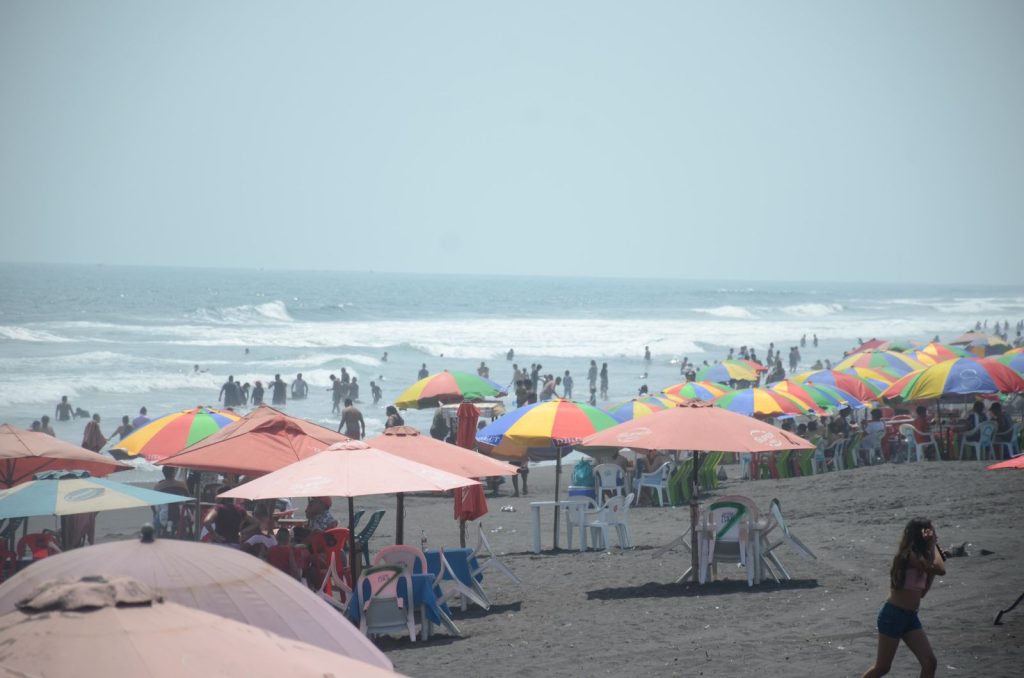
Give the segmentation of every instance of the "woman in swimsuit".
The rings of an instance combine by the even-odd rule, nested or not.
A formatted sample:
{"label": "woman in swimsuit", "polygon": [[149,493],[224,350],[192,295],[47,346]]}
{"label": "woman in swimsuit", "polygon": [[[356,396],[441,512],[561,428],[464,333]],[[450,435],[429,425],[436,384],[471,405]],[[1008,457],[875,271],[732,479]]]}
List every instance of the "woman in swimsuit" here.
{"label": "woman in swimsuit", "polygon": [[937,544],[935,532],[931,522],[924,518],[914,518],[905,526],[898,552],[893,560],[890,573],[891,587],[890,596],[879,612],[877,621],[878,635],[877,657],[873,666],[862,677],[871,678],[887,675],[901,640],[905,642],[921,663],[921,678],[932,678],[936,673],[937,661],[918,616],[918,610],[921,600],[929,590],[936,575],[945,575],[942,553]]}

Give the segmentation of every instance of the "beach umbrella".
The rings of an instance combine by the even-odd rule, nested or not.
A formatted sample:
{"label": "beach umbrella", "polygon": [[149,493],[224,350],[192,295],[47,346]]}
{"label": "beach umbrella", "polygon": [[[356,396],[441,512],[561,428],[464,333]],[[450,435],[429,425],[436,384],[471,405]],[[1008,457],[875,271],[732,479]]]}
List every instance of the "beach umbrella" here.
{"label": "beach umbrella", "polygon": [[1024,345],[1019,347],[1013,348],[1007,351],[1004,355],[1015,355],[1024,354]]}
{"label": "beach umbrella", "polygon": [[697,399],[711,402],[710,401],[719,396],[732,390],[731,388],[721,383],[710,381],[694,381],[692,382],[685,382],[668,387],[662,390],[663,393],[671,397],[678,398],[684,400],[692,400]]}
{"label": "beach umbrella", "polygon": [[979,332],[967,332],[948,343],[953,345],[962,346],[972,354],[978,357],[983,357],[1005,353],[1010,348],[1010,344],[998,336]]}
{"label": "beach umbrella", "polygon": [[1024,353],[1009,353],[1009,352],[994,358],[996,361],[1009,367],[1024,376]]}
{"label": "beach umbrella", "polygon": [[832,387],[820,386],[808,383],[800,383],[789,380],[784,380],[767,386],[769,390],[786,394],[799,400],[807,406],[816,409],[840,409],[848,406],[855,409],[860,409],[865,406],[852,396]]}
{"label": "beach umbrella", "polygon": [[[114,541],[63,552],[35,562],[11,577],[0,588],[0,615],[14,612],[18,601],[49,580],[85,576],[127,576],[141,581],[165,600],[219,616],[222,621],[233,620],[291,639],[304,641],[318,647],[389,670],[393,663],[355,627],[341,618],[337,610],[302,583],[263,560],[236,549],[207,543],[167,539],[153,540],[151,531],[146,529],[143,539]],[[116,672],[108,675],[132,675]]]}
{"label": "beach umbrella", "polygon": [[936,342],[932,342],[916,350],[911,352],[910,356],[925,366],[963,357],[972,357],[971,353],[961,347]]}
{"label": "beach umbrella", "polygon": [[737,360],[726,360],[701,368],[696,375],[698,381],[709,381],[723,383],[727,383],[734,380],[741,381],[756,382],[758,378],[758,370],[751,361]]}
{"label": "beach umbrella", "polygon": [[[559,501],[562,451],[580,443],[582,439],[598,431],[615,426],[618,422],[610,414],[596,407],[562,399],[555,399],[525,406],[509,412],[493,422],[477,433],[476,441],[497,448],[504,441],[527,448],[556,448],[556,471],[555,500]],[[558,544],[559,515],[556,511],[554,523],[554,544]]]}
{"label": "beach umbrella", "polygon": [[262,405],[245,416],[183,451],[159,460],[158,464],[199,470],[250,475],[265,474],[311,456],[335,443],[350,440],[346,436],[308,421],[287,415],[266,405]]}
{"label": "beach umbrella", "polygon": [[697,573],[696,525],[698,520],[697,485],[702,452],[758,453],[800,449],[814,449],[814,445],[798,436],[747,416],[716,407],[699,400],[684,405],[655,413],[640,420],[629,421],[587,437],[582,445],[614,446],[646,451],[669,450],[690,450],[695,452],[690,481],[692,488],[690,506],[691,519],[692,573]]}
{"label": "beach umbrella", "polygon": [[611,406],[606,411],[610,414],[619,422],[630,420],[635,418],[642,417],[657,411],[676,406],[680,402],[665,397],[651,396],[642,397]]}
{"label": "beach umbrella", "polygon": [[973,358],[961,358],[956,360],[947,361],[910,373],[894,383],[882,394],[883,398],[905,401],[964,398],[976,395],[1002,393],[1024,393],[1024,378],[1009,367],[993,359]]}
{"label": "beach umbrella", "polygon": [[[826,385],[841,389],[863,402],[877,400],[881,392],[889,384],[883,383],[879,386],[873,384],[864,377],[859,376],[860,372],[851,373],[834,370],[815,370],[795,375],[791,379],[799,383],[810,383],[814,385]],[[852,368],[856,370],[862,370],[866,368]]]}
{"label": "beach umbrella", "polygon": [[[505,462],[489,458],[474,451],[423,435],[417,429],[407,426],[390,427],[379,435],[365,440],[366,444],[397,456],[461,476],[469,478],[500,476],[515,476],[518,472],[517,468]],[[482,487],[478,484],[461,491],[475,492],[474,488],[479,488],[480,496],[458,497],[455,516],[460,521],[476,519],[487,512],[486,498],[482,496]],[[463,420],[460,416],[460,428]]]}
{"label": "beach umbrella", "polygon": [[1017,469],[1024,469],[1024,455],[1018,455],[1018,456],[990,465],[985,468],[988,470]]}
{"label": "beach umbrella", "polygon": [[[350,545],[353,568],[358,564],[355,547],[354,497],[415,492],[442,492],[477,484],[476,480],[457,475],[401,457],[353,440],[334,444],[324,451],[250,481],[218,496],[256,500],[290,497],[336,496],[348,498]],[[396,535],[402,531],[403,512],[397,511]],[[357,574],[353,570],[353,581]]]}
{"label": "beach umbrella", "polygon": [[713,400],[715,406],[749,416],[757,415],[764,416],[774,416],[782,414],[802,414],[808,412],[809,406],[801,402],[797,397],[781,391],[777,392],[766,388],[746,388],[727,393]]}
{"label": "beach umbrella", "polygon": [[29,480],[37,473],[50,470],[84,470],[95,476],[102,477],[114,472],[132,468],[111,458],[63,441],[44,433],[34,432],[4,423],[0,428],[0,487],[10,487]]}
{"label": "beach umbrella", "polygon": [[152,506],[187,501],[191,498],[151,490],[101,478],[83,477],[42,479],[25,482],[8,489],[0,490],[0,519],[47,515],[62,516],[120,509]]}
{"label": "beach umbrella", "polygon": [[138,580],[122,577],[78,577],[46,582],[20,602],[19,609],[0,617],[0,634],[7,650],[0,659],[0,673],[12,676],[73,676],[92,677],[121,676],[166,678],[189,675],[206,676],[243,676],[260,678],[346,676],[387,677],[399,675],[386,668],[330,652],[313,645],[166,600]]}
{"label": "beach umbrella", "polygon": [[915,370],[924,367],[924,365],[905,354],[887,350],[868,350],[848,356],[833,368],[840,371],[855,368],[869,368],[888,373],[898,377]]}
{"label": "beach umbrella", "polygon": [[168,414],[151,421],[114,445],[111,449],[129,457],[142,456],[152,462],[181,451],[219,431],[226,426],[240,419],[240,415],[233,412],[200,406]]}
{"label": "beach umbrella", "polygon": [[403,409],[422,409],[436,407],[443,404],[457,403],[506,396],[506,389],[498,383],[471,373],[446,370],[427,377],[416,382],[402,393],[395,401],[396,407]]}

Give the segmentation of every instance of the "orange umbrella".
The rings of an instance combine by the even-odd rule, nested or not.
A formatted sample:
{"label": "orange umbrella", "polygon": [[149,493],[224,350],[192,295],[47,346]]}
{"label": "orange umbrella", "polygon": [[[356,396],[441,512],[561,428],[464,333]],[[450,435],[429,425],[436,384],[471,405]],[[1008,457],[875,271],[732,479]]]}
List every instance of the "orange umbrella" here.
{"label": "orange umbrella", "polygon": [[299,418],[289,416],[268,406],[262,405],[247,415],[181,452],[164,458],[157,464],[209,471],[250,475],[260,475],[274,471],[326,449],[332,444],[350,440],[347,436]]}
{"label": "orange umbrella", "polygon": [[1013,469],[1024,469],[1024,455],[1018,455],[1018,456],[990,465],[985,468],[988,470]]}
{"label": "orange umbrella", "polygon": [[[143,584],[131,578],[49,581],[24,601],[20,609],[0,618],[0,635],[8,649],[0,660],[0,670],[4,675],[35,676],[76,675],[84,678],[120,675],[158,678],[172,678],[185,675],[265,677],[290,676],[316,678],[327,676],[363,676],[370,678],[399,675],[389,670],[339,655],[300,641],[282,637],[258,628],[164,600]],[[55,638],[60,650],[55,652]]]}
{"label": "orange umbrella", "polygon": [[43,433],[31,431],[3,423],[0,427],[0,487],[10,487],[29,480],[38,472],[52,470],[84,470],[96,477],[103,477],[113,472],[133,468],[109,457],[93,452]]}
{"label": "orange umbrella", "polygon": [[[333,445],[324,451],[239,486],[218,496],[256,500],[287,497],[336,496],[349,498],[350,553],[355,553],[353,516],[354,512],[353,497],[416,492],[439,492],[474,485],[477,481],[409,460],[372,447],[360,441],[347,441]],[[402,529],[400,521],[396,528],[396,536]],[[402,521],[402,511],[398,511],[397,520]],[[353,565],[358,564],[358,559],[352,558]]]}
{"label": "orange umbrella", "polygon": [[[303,641],[323,649],[385,669],[392,669],[392,662],[355,627],[340,619],[337,611],[306,586],[268,563],[239,550],[211,544],[171,539],[148,540],[144,538],[109,542],[63,552],[36,562],[11,577],[0,588],[0,616],[13,612],[18,602],[48,580],[94,575],[129,577],[140,581],[168,601],[216,615],[226,623],[231,620],[258,628],[270,635]],[[133,675],[126,671],[108,675]]]}

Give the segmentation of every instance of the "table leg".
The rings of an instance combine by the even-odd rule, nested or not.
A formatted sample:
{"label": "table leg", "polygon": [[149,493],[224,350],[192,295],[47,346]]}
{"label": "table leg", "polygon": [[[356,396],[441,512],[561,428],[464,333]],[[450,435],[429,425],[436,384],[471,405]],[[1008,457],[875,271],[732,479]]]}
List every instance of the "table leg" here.
{"label": "table leg", "polygon": [[574,507],[577,512],[577,516],[579,523],[579,535],[580,551],[584,553],[587,549],[587,540],[586,513],[583,502],[580,502]]}
{"label": "table leg", "polygon": [[541,550],[540,523],[540,506],[531,506],[532,516],[532,528],[533,550],[534,554],[539,554]]}
{"label": "table leg", "polygon": [[426,605],[420,605],[421,625],[421,640],[425,641],[429,640],[432,623],[427,613]]}

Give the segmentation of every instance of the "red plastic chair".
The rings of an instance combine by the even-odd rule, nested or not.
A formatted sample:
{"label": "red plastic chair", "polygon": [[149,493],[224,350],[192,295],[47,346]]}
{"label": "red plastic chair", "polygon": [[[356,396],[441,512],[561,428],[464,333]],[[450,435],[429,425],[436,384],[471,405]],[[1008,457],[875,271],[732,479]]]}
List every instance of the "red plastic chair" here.
{"label": "red plastic chair", "polygon": [[349,530],[345,528],[333,528],[325,531],[312,533],[309,540],[312,567],[316,577],[316,585],[328,595],[332,592],[328,574],[332,554],[336,565],[337,574],[343,578],[350,589],[353,583],[351,572],[345,552],[349,539]]}

